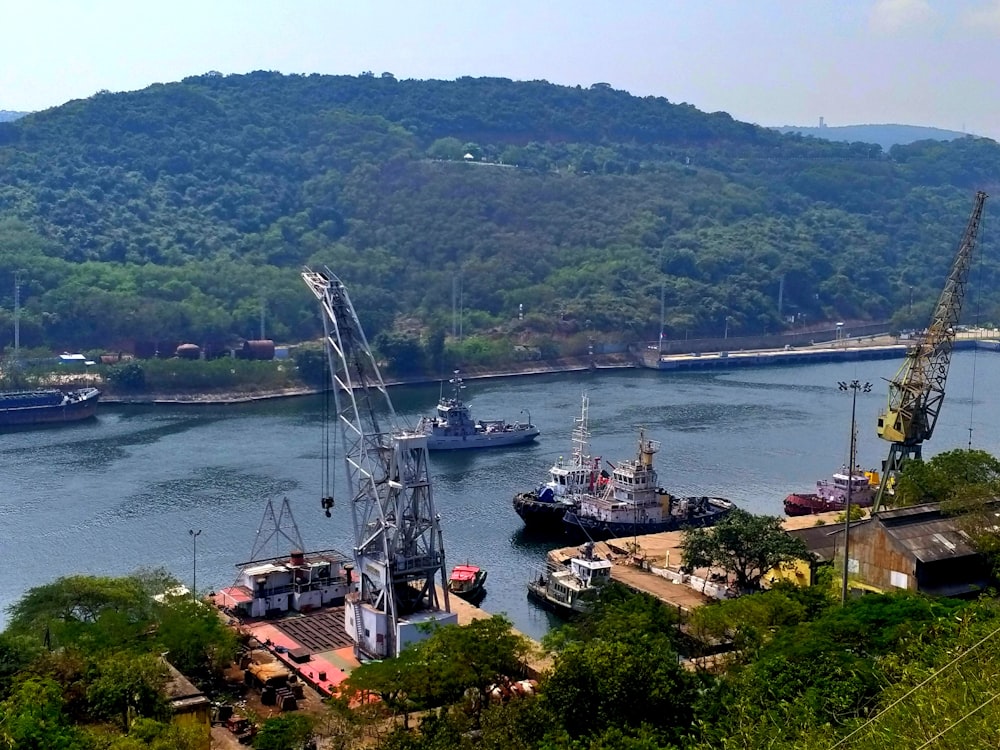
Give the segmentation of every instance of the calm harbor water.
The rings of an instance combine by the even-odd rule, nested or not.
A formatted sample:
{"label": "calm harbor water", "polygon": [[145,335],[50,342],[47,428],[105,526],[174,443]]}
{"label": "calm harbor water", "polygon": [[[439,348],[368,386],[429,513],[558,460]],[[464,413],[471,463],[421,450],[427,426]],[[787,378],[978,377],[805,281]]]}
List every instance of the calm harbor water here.
{"label": "calm harbor water", "polygon": [[[482,608],[507,614],[519,629],[537,638],[549,628],[549,616],[526,600],[524,581],[554,542],[527,539],[511,506],[512,494],[538,485],[555,459],[571,453],[570,434],[583,390],[589,393],[593,453],[613,462],[634,456],[640,426],[663,445],[655,460],[662,485],[676,494],[724,495],[752,512],[780,515],[785,494],[807,489],[847,461],[851,409],[850,394],[837,391],[837,380],[871,381],[873,392],[857,395],[858,463],[875,468],[889,447],[873,433],[877,414],[886,402],[887,383],[901,362],[893,360],[685,374],[622,370],[471,381],[465,394],[475,417],[524,419],[523,408],[543,432],[537,444],[526,447],[431,456],[435,501],[442,520],[449,566],[466,560],[489,569],[488,592]],[[307,548],[351,549],[350,509],[339,503],[328,520],[319,508],[322,474],[322,400],[316,397],[234,406],[148,407],[102,407],[96,422],[63,428],[0,435],[3,482],[0,491],[0,608],[5,609],[28,588],[71,574],[121,575],[143,566],[163,566],[191,585],[194,551],[189,530],[203,531],[197,539],[197,578],[199,591],[232,584],[238,563],[249,558],[267,501],[288,497]],[[953,359],[946,399],[934,438],[924,447],[926,455],[970,444],[1000,455],[1000,354],[960,351]],[[421,414],[432,412],[440,390],[438,385],[390,389],[396,411],[413,425]],[[331,465],[338,478],[344,473],[339,456]],[[287,554],[286,548],[274,548],[268,554]]]}

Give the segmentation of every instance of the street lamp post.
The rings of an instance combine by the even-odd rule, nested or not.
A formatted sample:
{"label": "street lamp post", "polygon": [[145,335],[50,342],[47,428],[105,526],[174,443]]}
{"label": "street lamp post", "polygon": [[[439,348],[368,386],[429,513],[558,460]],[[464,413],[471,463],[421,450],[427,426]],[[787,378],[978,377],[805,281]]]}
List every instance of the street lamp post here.
{"label": "street lamp post", "polygon": [[724,339],[728,339],[728,335],[729,323],[731,318],[727,315],[725,318],[725,320]]}
{"label": "street lamp post", "polygon": [[197,579],[197,538],[202,532],[202,530],[194,531],[193,529],[189,529],[189,535],[191,536],[193,545],[193,569],[192,592],[192,598],[197,600],[197,587],[196,583]]}
{"label": "street lamp post", "polygon": [[845,510],[844,549],[844,562],[842,582],[841,600],[842,606],[846,604],[848,589],[849,557],[849,535],[851,516],[852,487],[854,474],[856,446],[856,397],[859,390],[865,393],[871,392],[872,384],[868,382],[862,383],[857,380],[848,382],[844,381],[837,382],[840,391],[852,391],[851,430],[849,448],[849,464],[847,474],[847,484]]}

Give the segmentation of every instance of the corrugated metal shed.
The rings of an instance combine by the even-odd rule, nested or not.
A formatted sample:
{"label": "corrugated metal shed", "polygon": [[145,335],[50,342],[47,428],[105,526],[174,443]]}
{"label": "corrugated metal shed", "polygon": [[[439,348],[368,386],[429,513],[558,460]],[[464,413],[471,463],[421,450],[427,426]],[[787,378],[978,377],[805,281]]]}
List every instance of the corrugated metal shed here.
{"label": "corrugated metal shed", "polygon": [[971,544],[967,534],[958,527],[955,518],[943,515],[938,504],[929,504],[885,512],[877,516],[883,524],[886,535],[921,562],[930,562],[976,555],[976,551]]}

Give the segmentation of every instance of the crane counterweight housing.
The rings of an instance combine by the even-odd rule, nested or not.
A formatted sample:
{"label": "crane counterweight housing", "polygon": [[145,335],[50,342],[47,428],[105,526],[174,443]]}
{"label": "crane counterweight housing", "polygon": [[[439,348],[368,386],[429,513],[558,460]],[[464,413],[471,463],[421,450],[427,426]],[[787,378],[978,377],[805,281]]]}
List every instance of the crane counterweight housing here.
{"label": "crane counterweight housing", "polygon": [[[426,436],[400,425],[373,355],[344,285],[328,268],[318,272],[305,267],[301,277],[321,303],[325,343],[353,522],[356,587],[348,594],[345,609],[345,629],[354,641],[357,655],[363,658],[395,657],[408,644],[427,636],[427,623],[454,624],[458,617],[450,611],[445,574],[445,555],[439,517],[434,508]],[[435,581],[440,576],[440,595]]]}
{"label": "crane counterweight housing", "polygon": [[876,429],[879,437],[891,442],[889,455],[883,467],[881,482],[873,506],[873,512],[878,510],[906,460],[921,458],[921,444],[932,436],[945,394],[945,388],[956,332],[960,317],[973,254],[979,233],[983,209],[987,194],[980,190],[975,197],[974,205],[944,286],[927,329],[908,350],[904,362],[889,384],[889,399],[887,409],[879,416]]}

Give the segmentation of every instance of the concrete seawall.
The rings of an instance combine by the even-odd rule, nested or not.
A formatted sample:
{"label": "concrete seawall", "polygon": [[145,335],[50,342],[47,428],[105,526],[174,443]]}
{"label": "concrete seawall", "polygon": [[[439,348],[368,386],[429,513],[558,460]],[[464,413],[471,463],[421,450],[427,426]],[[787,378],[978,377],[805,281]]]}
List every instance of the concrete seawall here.
{"label": "concrete seawall", "polygon": [[[856,361],[904,358],[908,348],[908,343],[885,344],[853,342],[841,342],[835,345],[806,347],[797,349],[737,351],[709,353],[661,354],[650,352],[643,357],[643,366],[664,371],[685,371],[735,369],[745,367],[762,367],[784,365],[794,365],[846,361]],[[963,339],[955,342],[955,350],[982,349],[990,351],[1000,351],[1000,341]]]}

